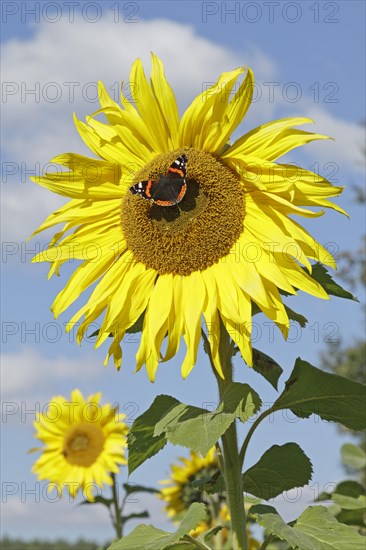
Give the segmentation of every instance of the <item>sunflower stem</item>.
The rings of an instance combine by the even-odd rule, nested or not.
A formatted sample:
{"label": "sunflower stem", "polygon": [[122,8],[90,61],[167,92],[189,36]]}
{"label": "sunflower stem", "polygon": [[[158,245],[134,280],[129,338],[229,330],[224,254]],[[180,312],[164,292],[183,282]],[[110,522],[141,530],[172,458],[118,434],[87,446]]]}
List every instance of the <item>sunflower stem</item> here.
{"label": "sunflower stem", "polygon": [[[236,424],[234,421],[222,437],[222,448],[224,469],[223,473],[225,481],[228,505],[230,511],[232,538],[232,546],[233,550],[248,550],[246,527],[246,522],[241,467],[238,444]],[[220,399],[221,401],[225,390],[232,381],[233,377],[232,357],[233,349],[233,345],[229,336],[222,323],[221,324],[220,347],[219,351],[225,379],[217,377],[219,389]]]}
{"label": "sunflower stem", "polygon": [[275,538],[276,537],[272,534],[271,534],[267,536],[260,547],[260,549],[258,550],[265,550],[268,546]]}
{"label": "sunflower stem", "polygon": [[112,473],[111,475],[113,480],[112,490],[112,494],[114,509],[114,522],[113,522],[116,533],[117,538],[120,539],[122,538],[123,524],[122,526],[121,510],[119,505],[117,485],[116,479],[116,475]]}

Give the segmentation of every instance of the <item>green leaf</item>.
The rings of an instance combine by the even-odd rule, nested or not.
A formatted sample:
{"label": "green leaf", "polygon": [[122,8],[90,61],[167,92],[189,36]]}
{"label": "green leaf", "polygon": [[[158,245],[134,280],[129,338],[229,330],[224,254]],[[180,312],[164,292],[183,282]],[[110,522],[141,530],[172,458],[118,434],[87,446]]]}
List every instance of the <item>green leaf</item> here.
{"label": "green leaf", "polygon": [[260,374],[277,390],[278,381],[283,371],[279,364],[270,357],[263,352],[257,349],[253,348],[253,369]]}
{"label": "green leaf", "polygon": [[320,493],[315,500],[315,502],[319,502],[331,500],[332,496],[332,493],[326,492],[324,491]]}
{"label": "green leaf", "polygon": [[302,315],[296,312],[287,306],[285,304],[285,309],[289,318],[290,319],[299,323],[299,325],[303,328],[305,328],[307,324],[308,320]]}
{"label": "green leaf", "polygon": [[316,500],[317,502],[321,501],[325,501],[332,500],[334,494],[350,497],[357,499],[361,495],[365,495],[365,489],[361,484],[356,481],[352,480],[346,480],[339,483],[336,487],[333,492],[323,492],[318,496]]}
{"label": "green leaf", "polygon": [[317,263],[312,266],[312,270],[311,277],[319,283],[326,291],[329,295],[333,295],[342,298],[358,301],[356,297],[354,296],[348,291],[342,288],[339,284],[334,281],[332,277],[328,272],[326,268],[320,263]]}
{"label": "green leaf", "polygon": [[268,534],[272,534],[280,539],[288,542],[293,549],[304,550],[365,550],[365,538],[361,535],[353,528],[347,525],[339,523],[329,511],[324,506],[315,506],[307,508],[297,520],[293,527],[286,524],[277,512],[260,510],[260,506],[255,506],[250,509],[250,514],[256,517],[259,524],[263,526]]}
{"label": "green leaf", "polygon": [[275,445],[265,452],[257,463],[246,471],[243,475],[243,485],[244,491],[262,499],[267,500],[275,497],[283,492],[296,487],[301,487],[307,484],[311,478],[312,474],[312,465],[309,459],[302,450],[296,443],[288,443],[281,446]]}
{"label": "green leaf", "polygon": [[308,363],[298,358],[290,377],[286,382],[284,390],[272,407],[274,411],[287,408],[300,418],[306,418],[313,414],[319,415],[322,419],[339,423],[354,430],[363,430],[366,426],[366,409],[364,405],[366,400],[366,386],[354,381],[337,375],[324,372],[314,367]]}
{"label": "green leaf", "polygon": [[249,509],[248,515],[254,517],[258,515],[269,514],[278,514],[276,509],[273,507],[269,505],[263,504],[256,504]]}
{"label": "green leaf", "polygon": [[365,514],[365,509],[361,508],[354,510],[349,510],[343,509],[335,515],[336,519],[341,523],[346,523],[344,524],[351,525],[361,527],[366,527]]}
{"label": "green leaf", "polygon": [[[170,548],[176,548],[176,543],[178,543],[193,529],[202,521],[206,519],[206,510],[204,505],[200,503],[193,503],[185,515],[181,524],[173,534],[156,528],[151,525],[140,525],[134,529],[131,533],[111,545],[108,550],[135,550],[139,549],[150,550],[162,550]],[[188,545],[183,546],[190,550],[197,547]]]}
{"label": "green leaf", "polygon": [[99,503],[105,505],[108,509],[113,503],[113,499],[111,499],[105,498],[99,495],[96,495],[93,501],[85,500],[81,502],[80,501],[80,505],[90,505],[97,504]]}
{"label": "green leaf", "polygon": [[149,515],[148,511],[142,511],[144,512],[136,513],[132,513],[126,516],[121,516],[122,524],[124,524],[128,521],[132,519],[143,518],[148,518],[149,516]]}
{"label": "green leaf", "polygon": [[261,402],[259,397],[249,385],[238,383],[230,383],[226,389],[221,402],[213,412],[200,408],[179,403],[167,412],[156,425],[154,435],[159,436],[165,433],[166,438],[173,444],[191,448],[205,456],[234,421],[237,417],[244,423],[260,408]]}
{"label": "green leaf", "polygon": [[216,526],[212,528],[204,534],[204,541],[207,542],[209,541],[221,531],[224,527],[225,526],[220,525],[216,525]]}
{"label": "green leaf", "polygon": [[168,532],[158,529],[151,525],[142,524],[138,526],[128,535],[116,542],[112,543],[108,550],[135,550],[139,549],[150,550],[160,550],[166,548],[170,535]]}
{"label": "green leaf", "polygon": [[150,408],[137,418],[131,427],[128,434],[128,462],[129,474],[136,470],[140,465],[160,451],[165,445],[167,441],[164,433],[158,436],[154,435],[155,425],[164,414],[179,403],[175,398],[165,395],[159,395],[154,401]]}
{"label": "green leaf", "polygon": [[358,446],[350,443],[347,443],[342,446],[341,450],[341,454],[344,464],[356,470],[364,469],[366,466],[366,455],[365,451]]}
{"label": "green leaf", "polygon": [[356,498],[335,493],[332,496],[332,500],[337,504],[343,509],[350,510],[356,510],[361,508],[364,509],[366,508],[366,495],[360,495]]}
{"label": "green leaf", "polygon": [[200,479],[194,480],[191,483],[192,487],[196,488],[202,492],[204,491],[209,494],[213,494],[219,492],[223,492],[225,489],[225,484],[224,479],[219,469],[213,476],[209,477],[205,477]]}
{"label": "green leaf", "polygon": [[336,487],[333,493],[336,493],[341,495],[348,496],[356,498],[360,495],[365,494],[365,489],[361,484],[356,481],[352,480],[347,480],[339,483]]}
{"label": "green leaf", "polygon": [[123,486],[125,490],[127,495],[141,492],[150,493],[156,494],[161,492],[159,490],[155,488],[147,487],[141,485],[130,483],[124,483]]}
{"label": "green leaf", "polygon": [[207,518],[207,514],[205,505],[201,503],[193,503],[190,507],[183,519],[181,524],[178,529],[172,537],[172,543],[177,542],[182,539],[184,535],[188,534],[191,530],[195,529],[198,524],[203,521]]}
{"label": "green leaf", "polygon": [[165,548],[165,550],[197,550],[197,544],[184,540],[184,541],[176,543],[174,543]]}

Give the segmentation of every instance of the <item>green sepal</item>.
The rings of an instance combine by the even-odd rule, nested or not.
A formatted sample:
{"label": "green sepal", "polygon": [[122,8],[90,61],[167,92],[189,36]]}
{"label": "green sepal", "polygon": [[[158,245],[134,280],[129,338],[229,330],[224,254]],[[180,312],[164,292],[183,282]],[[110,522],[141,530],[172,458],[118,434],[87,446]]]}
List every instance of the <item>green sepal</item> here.
{"label": "green sepal", "polygon": [[[142,332],[143,325],[145,312],[143,312],[139,318],[131,327],[127,328],[125,332],[131,334],[138,333]],[[91,334],[86,337],[90,339],[98,336],[100,329],[97,329]],[[114,337],[114,333],[110,333],[108,337]]]}
{"label": "green sepal", "polygon": [[301,328],[305,328],[307,324],[308,320],[302,315],[296,312],[286,305],[284,305],[287,314],[290,320],[296,321],[300,326]]}
{"label": "green sepal", "polygon": [[[329,295],[333,295],[337,297],[359,301],[353,294],[346,290],[342,288],[339,284],[334,281],[332,277],[322,263],[317,263],[312,266],[312,272],[308,274],[320,284]],[[306,268],[304,268],[307,272]]]}
{"label": "green sepal", "polygon": [[[353,300],[358,302],[359,300],[350,292],[344,289],[337,283],[334,280],[324,265],[318,262],[313,264],[311,273],[305,266],[301,268],[313,279],[320,284],[325,291],[330,295],[342,298]],[[281,289],[279,289],[280,294],[284,296],[292,296],[291,294]]]}

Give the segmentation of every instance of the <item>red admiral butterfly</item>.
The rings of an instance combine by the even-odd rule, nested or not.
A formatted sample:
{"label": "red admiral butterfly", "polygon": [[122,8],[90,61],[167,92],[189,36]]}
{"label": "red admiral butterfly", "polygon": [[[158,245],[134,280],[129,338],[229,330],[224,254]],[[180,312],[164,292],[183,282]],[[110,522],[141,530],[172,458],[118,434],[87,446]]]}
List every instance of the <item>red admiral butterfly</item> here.
{"label": "red admiral butterfly", "polygon": [[186,192],[187,187],[186,180],[186,165],[188,161],[187,156],[183,154],[176,159],[170,166],[166,175],[160,175],[158,180],[154,181],[150,179],[150,180],[141,181],[131,187],[130,188],[130,193],[137,194],[148,200],[152,200],[156,204],[160,206],[175,206],[182,200]]}

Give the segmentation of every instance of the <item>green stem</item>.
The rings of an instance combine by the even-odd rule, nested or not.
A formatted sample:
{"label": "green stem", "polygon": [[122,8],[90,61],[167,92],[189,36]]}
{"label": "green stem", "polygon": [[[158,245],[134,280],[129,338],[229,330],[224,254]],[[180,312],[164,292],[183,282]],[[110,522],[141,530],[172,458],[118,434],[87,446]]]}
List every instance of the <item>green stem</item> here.
{"label": "green stem", "polygon": [[263,542],[259,550],[265,550],[268,546],[269,543],[275,538],[274,535],[271,534],[267,536]]}
{"label": "green stem", "polygon": [[266,411],[263,412],[255,421],[248,432],[246,437],[241,448],[239,455],[240,467],[243,468],[244,461],[246,452],[250,441],[254,432],[260,423],[268,416],[273,412],[273,411],[272,407]]}
{"label": "green stem", "polygon": [[122,532],[123,528],[121,516],[121,510],[119,505],[116,479],[116,475],[112,473],[111,475],[113,480],[112,490],[112,494],[114,509],[114,526],[116,533],[117,538],[120,539],[122,538]]}
{"label": "green stem", "polygon": [[247,550],[246,523],[244,504],[244,499],[241,470],[238,453],[237,435],[235,422],[233,423],[222,437],[223,444],[224,464],[224,474],[228,504],[230,512],[232,533],[232,544],[233,550]]}
{"label": "green stem", "polygon": [[[222,449],[224,469],[223,472],[227,495],[228,506],[230,511],[232,538],[232,546],[233,550],[247,550],[248,546],[246,528],[246,522],[241,467],[239,456],[237,433],[235,420],[222,437]],[[217,376],[220,398],[221,401],[226,388],[232,382],[233,376],[232,358],[233,348],[233,344],[222,323],[221,325],[220,346],[219,350],[221,363],[225,377],[224,381]]]}

